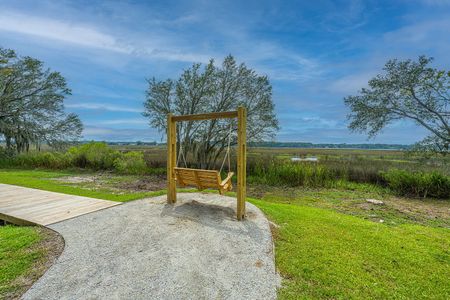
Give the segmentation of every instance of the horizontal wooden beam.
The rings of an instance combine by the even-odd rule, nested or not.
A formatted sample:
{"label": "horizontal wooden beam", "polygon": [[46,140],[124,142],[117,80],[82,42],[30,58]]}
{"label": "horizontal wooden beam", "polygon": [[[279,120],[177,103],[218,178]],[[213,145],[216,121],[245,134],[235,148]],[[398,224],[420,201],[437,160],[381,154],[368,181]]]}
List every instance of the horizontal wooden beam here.
{"label": "horizontal wooden beam", "polygon": [[186,168],[176,167],[173,169],[183,171],[193,171],[197,172],[199,171],[205,173],[212,173],[216,174],[219,172],[216,170],[208,170],[202,169]]}
{"label": "horizontal wooden beam", "polygon": [[0,213],[0,220],[2,220],[8,223],[9,223],[22,226],[33,226],[40,225],[36,223],[31,221],[25,220],[21,218],[16,217],[4,214],[5,213]]}
{"label": "horizontal wooden beam", "polygon": [[171,116],[172,121],[195,121],[211,119],[218,119],[233,118],[237,118],[238,114],[237,111],[230,111],[226,112],[217,112],[201,114],[189,115]]}

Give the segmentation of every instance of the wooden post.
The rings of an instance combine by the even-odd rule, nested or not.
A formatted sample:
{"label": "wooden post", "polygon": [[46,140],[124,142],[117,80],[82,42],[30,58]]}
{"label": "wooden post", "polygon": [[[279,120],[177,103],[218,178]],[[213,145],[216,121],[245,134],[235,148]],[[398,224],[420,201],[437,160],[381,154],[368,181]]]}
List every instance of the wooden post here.
{"label": "wooden post", "polygon": [[246,187],[246,111],[244,107],[238,107],[238,137],[237,160],[237,219],[242,220],[245,216]]}
{"label": "wooden post", "polygon": [[175,173],[174,169],[176,165],[176,123],[173,119],[172,113],[169,113],[167,117],[167,201],[170,205],[170,203],[176,203],[176,188]]}

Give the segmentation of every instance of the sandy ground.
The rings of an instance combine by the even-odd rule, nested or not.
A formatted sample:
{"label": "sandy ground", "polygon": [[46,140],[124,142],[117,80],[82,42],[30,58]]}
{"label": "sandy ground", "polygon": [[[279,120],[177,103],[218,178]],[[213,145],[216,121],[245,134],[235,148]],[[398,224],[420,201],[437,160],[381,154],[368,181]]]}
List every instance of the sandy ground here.
{"label": "sandy ground", "polygon": [[135,201],[48,226],[64,237],[66,245],[63,253],[55,264],[32,287],[22,298],[27,299],[275,299],[279,278],[275,270],[273,247],[268,221],[259,209],[247,202],[247,219],[239,223],[235,218],[236,199],[212,194],[179,194],[179,202],[175,205],[165,204],[166,196]]}

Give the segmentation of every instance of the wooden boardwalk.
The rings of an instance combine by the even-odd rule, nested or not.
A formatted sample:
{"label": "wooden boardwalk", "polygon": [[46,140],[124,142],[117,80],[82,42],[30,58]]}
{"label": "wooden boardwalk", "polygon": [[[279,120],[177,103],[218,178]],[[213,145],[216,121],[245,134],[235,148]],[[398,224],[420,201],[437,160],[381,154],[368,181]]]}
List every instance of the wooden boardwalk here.
{"label": "wooden boardwalk", "polygon": [[0,219],[14,224],[23,225],[44,225],[44,226],[99,210],[121,204],[117,202],[64,194],[4,184],[0,184]]}

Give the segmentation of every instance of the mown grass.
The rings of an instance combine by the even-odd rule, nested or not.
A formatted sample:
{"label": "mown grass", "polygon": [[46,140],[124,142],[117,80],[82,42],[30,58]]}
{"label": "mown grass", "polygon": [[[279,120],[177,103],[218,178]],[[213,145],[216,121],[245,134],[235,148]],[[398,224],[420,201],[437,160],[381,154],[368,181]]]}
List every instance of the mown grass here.
{"label": "mown grass", "polygon": [[36,227],[0,226],[0,299],[6,299],[6,295],[14,293],[16,289],[20,288],[20,284],[13,282],[19,277],[30,271],[36,261],[42,258],[44,254],[42,249],[36,249],[34,246],[41,241],[42,237]]}
{"label": "mown grass", "polygon": [[[283,287],[279,292],[280,299],[448,299],[450,295],[450,287],[447,282],[450,277],[450,233],[446,219],[436,223],[411,219],[411,215],[405,215],[385,206],[372,210],[359,210],[358,205],[365,203],[366,198],[372,197],[386,201],[393,201],[385,190],[372,185],[343,182],[333,189],[266,188],[261,195],[262,200],[249,199],[249,201],[261,208],[269,219],[280,226],[274,231],[277,268],[283,276]],[[68,176],[71,172],[8,170],[0,170],[0,182],[36,187],[61,192],[67,192],[67,186],[60,182],[49,179],[57,177]],[[72,186],[69,191],[74,194],[87,196],[94,191]],[[98,198],[107,199],[118,198],[113,192],[105,190],[96,194]],[[132,199],[141,193],[130,193],[124,192],[121,199]],[[433,200],[442,204],[442,209],[449,209],[446,201]],[[264,188],[256,186],[251,188],[260,192]],[[373,214],[377,215],[375,220],[370,219]],[[384,219],[385,223],[378,223],[379,219]]]}
{"label": "mown grass", "polygon": [[276,223],[280,224],[275,242],[277,267],[285,279],[283,287],[279,292],[280,299],[439,299],[448,299],[450,295],[450,286],[448,282],[450,275],[450,233],[447,229],[433,228],[408,224],[393,227],[364,220],[324,209],[253,200],[251,201],[259,207]]}

